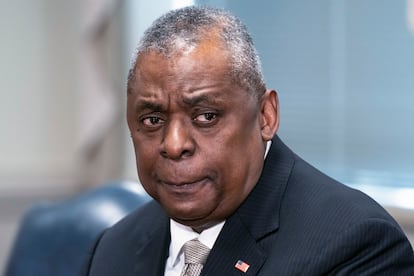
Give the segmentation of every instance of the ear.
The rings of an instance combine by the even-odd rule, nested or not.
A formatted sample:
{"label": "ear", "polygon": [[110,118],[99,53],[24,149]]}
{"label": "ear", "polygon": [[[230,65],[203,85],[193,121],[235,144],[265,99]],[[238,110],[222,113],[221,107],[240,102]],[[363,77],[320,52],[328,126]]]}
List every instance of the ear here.
{"label": "ear", "polygon": [[266,90],[261,99],[261,134],[264,141],[268,141],[272,139],[276,133],[279,127],[279,103],[277,93],[275,90]]}

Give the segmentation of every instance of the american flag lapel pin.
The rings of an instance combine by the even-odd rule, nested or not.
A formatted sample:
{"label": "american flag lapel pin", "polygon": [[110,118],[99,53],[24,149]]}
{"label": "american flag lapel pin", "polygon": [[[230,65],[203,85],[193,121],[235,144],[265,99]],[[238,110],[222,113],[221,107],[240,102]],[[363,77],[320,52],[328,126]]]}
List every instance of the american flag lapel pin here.
{"label": "american flag lapel pin", "polygon": [[243,272],[244,273],[246,273],[248,269],[251,266],[245,262],[241,260],[238,260],[235,265],[235,268]]}

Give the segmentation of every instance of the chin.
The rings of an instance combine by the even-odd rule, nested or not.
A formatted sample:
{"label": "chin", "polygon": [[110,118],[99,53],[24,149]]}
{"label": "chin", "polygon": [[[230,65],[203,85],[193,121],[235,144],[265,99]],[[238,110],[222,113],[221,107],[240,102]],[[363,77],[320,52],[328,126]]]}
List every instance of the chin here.
{"label": "chin", "polygon": [[169,213],[170,217],[174,218],[175,220],[184,222],[188,222],[188,223],[197,221],[202,220],[206,217],[205,212],[196,211],[193,209],[176,209],[170,212]]}

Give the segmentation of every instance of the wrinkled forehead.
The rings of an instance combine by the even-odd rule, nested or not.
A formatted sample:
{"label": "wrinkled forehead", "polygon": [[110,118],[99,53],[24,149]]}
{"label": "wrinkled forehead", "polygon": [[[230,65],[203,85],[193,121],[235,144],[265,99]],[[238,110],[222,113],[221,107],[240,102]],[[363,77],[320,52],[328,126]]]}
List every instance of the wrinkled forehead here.
{"label": "wrinkled forehead", "polygon": [[[179,41],[175,42],[175,50],[167,52],[157,49],[148,49],[145,51],[139,52],[133,69],[130,73],[128,81],[128,92],[137,91],[139,85],[142,89],[142,85],[164,82],[169,78],[169,85],[179,83],[171,81],[175,79],[179,80],[186,76],[187,82],[192,78],[203,79],[220,78],[228,82],[233,82],[231,60],[227,50],[225,50],[217,33],[213,32],[200,41],[196,44],[189,46],[179,46],[186,43],[185,41]],[[219,76],[216,72],[220,72]]]}

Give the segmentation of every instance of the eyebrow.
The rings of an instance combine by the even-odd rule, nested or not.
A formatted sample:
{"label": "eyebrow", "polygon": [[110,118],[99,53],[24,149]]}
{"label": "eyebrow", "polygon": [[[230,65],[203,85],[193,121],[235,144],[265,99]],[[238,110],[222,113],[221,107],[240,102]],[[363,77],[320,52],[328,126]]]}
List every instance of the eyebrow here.
{"label": "eyebrow", "polygon": [[155,111],[162,111],[164,109],[162,105],[158,103],[156,103],[149,101],[144,100],[140,100],[136,107],[137,112],[138,111],[147,109]]}
{"label": "eyebrow", "polygon": [[215,97],[211,95],[204,94],[200,95],[190,97],[184,98],[183,97],[183,101],[186,105],[193,106],[200,104],[200,103],[213,104],[217,103],[216,97]]}
{"label": "eyebrow", "polygon": [[[201,104],[205,104],[212,105],[217,104],[217,96],[205,94],[204,94],[192,96],[187,97],[183,97],[182,102],[186,105],[191,107],[192,106],[196,106]],[[136,110],[139,111],[145,110],[149,110],[157,112],[162,112],[165,110],[165,106],[162,104],[147,100],[143,99],[140,99],[137,104],[136,106]]]}

